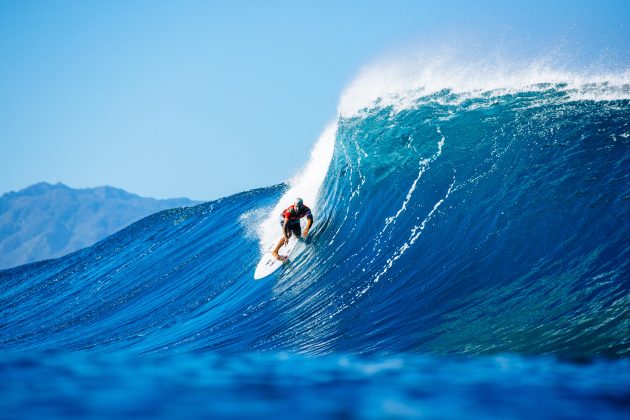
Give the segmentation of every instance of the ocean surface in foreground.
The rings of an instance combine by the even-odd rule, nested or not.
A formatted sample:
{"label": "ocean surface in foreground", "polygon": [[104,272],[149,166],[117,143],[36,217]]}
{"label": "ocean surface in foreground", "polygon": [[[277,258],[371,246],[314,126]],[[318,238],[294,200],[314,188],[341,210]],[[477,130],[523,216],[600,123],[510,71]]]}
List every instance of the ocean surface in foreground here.
{"label": "ocean surface in foreground", "polygon": [[627,361],[594,361],[587,363],[568,363],[549,358],[526,358],[507,355],[473,358],[439,358],[410,355],[360,357],[348,355],[315,357],[275,353],[248,355],[178,355],[126,358],[105,355],[45,354],[38,357],[18,357],[0,362],[1,418],[108,417],[112,418],[153,417],[179,418],[205,416],[211,417],[250,418],[270,417],[279,418],[509,418],[564,418],[571,419],[626,418],[630,407],[630,366]]}

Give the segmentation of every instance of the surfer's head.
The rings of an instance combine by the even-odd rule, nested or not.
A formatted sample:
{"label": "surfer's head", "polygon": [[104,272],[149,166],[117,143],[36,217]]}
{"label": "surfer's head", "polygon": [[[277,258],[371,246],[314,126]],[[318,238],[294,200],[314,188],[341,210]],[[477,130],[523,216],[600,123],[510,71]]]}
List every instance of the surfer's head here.
{"label": "surfer's head", "polygon": [[300,198],[296,198],[294,203],[295,209],[299,211],[300,210],[303,208],[303,200]]}

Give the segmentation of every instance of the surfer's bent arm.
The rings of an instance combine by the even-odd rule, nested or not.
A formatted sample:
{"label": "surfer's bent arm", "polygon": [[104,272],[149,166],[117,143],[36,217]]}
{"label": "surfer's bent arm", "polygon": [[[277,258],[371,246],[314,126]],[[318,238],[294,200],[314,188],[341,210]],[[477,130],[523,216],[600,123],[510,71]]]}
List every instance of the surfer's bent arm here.
{"label": "surfer's bent arm", "polygon": [[285,240],[288,240],[290,236],[289,222],[289,218],[285,216],[284,221],[283,228],[283,232]]}
{"label": "surfer's bent arm", "polygon": [[303,235],[304,238],[306,238],[311,227],[313,223],[313,216],[310,214],[309,214],[305,217],[307,217],[307,223],[304,230]]}

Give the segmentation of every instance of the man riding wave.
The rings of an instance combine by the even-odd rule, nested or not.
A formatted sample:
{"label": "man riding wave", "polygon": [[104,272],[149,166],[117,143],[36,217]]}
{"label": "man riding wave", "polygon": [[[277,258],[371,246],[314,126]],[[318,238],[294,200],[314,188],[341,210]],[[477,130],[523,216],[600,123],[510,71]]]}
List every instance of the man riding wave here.
{"label": "man riding wave", "polygon": [[[299,237],[306,238],[313,222],[313,217],[310,208],[303,204],[303,200],[301,198],[297,198],[293,204],[283,211],[281,224],[284,234],[271,254],[278,260],[283,261],[287,260],[287,256],[282,256],[278,254],[279,249],[287,243],[292,233]],[[301,231],[300,219],[304,217],[308,218],[303,235]]]}

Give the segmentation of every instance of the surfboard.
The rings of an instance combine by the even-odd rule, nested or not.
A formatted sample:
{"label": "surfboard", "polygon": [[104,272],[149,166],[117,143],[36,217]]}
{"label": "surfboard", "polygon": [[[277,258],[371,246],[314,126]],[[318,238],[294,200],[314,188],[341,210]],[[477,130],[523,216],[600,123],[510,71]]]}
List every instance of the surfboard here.
{"label": "surfboard", "polygon": [[275,245],[271,247],[268,251],[264,253],[254,272],[254,279],[257,280],[267,277],[275,272],[288,262],[288,258],[298,242],[299,242],[293,234],[287,243],[279,250],[279,255],[288,257],[286,261],[277,260],[272,254],[273,249]]}

